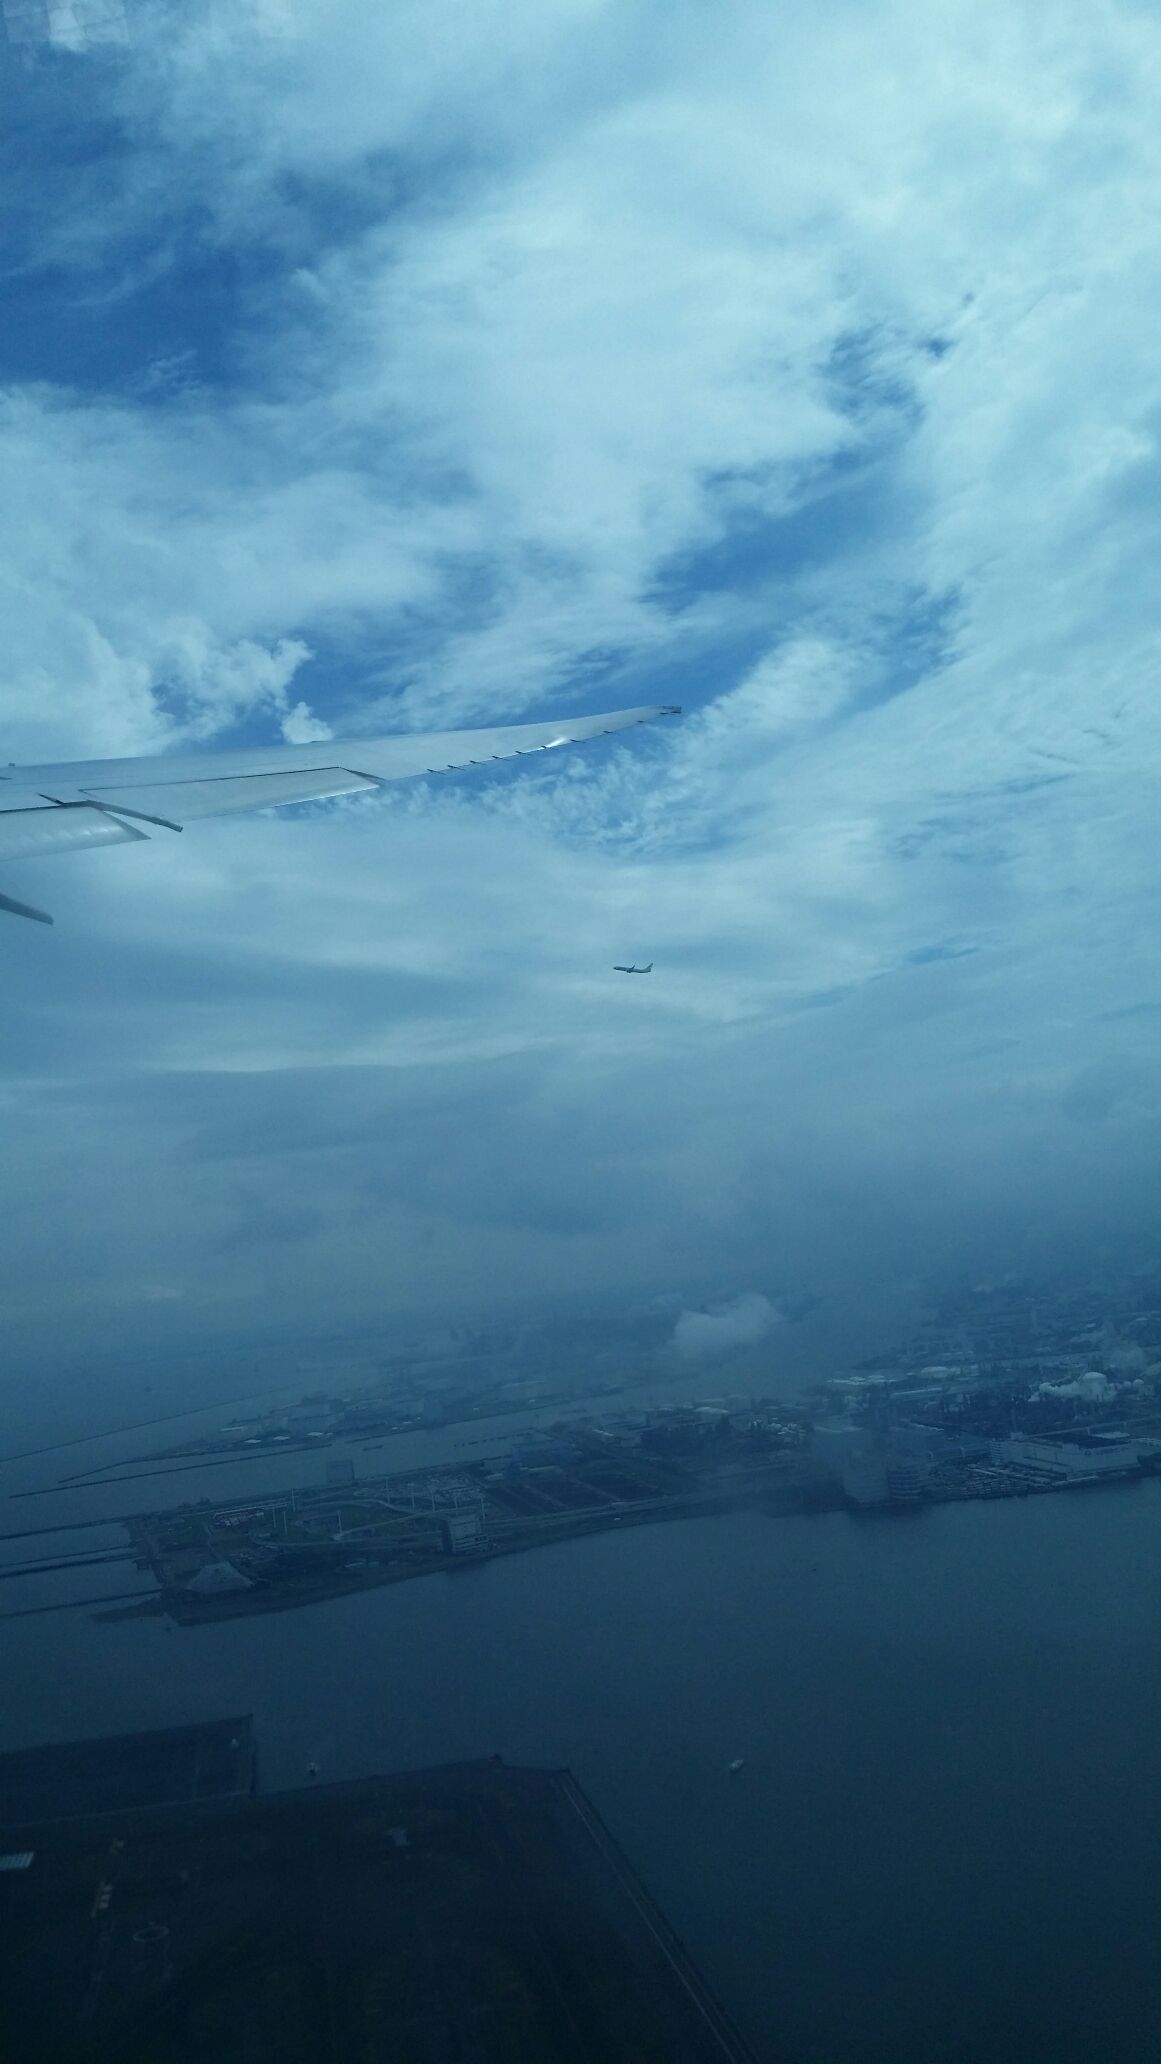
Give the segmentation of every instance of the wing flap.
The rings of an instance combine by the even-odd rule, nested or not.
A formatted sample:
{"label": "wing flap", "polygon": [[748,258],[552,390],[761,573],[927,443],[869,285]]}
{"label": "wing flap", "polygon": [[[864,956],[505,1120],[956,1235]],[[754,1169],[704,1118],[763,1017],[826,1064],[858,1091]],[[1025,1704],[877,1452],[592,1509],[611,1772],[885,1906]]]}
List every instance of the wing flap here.
{"label": "wing flap", "polygon": [[42,799],[39,804],[11,809],[0,806],[0,857],[5,859],[30,857],[68,850],[81,850],[143,839],[147,835],[106,814],[97,806],[80,804],[61,806]]}
{"label": "wing flap", "polygon": [[[137,841],[149,836],[140,823],[177,830],[195,819],[367,791],[396,780],[480,766],[609,735],[679,711],[674,706],[648,706],[538,724],[221,752],[147,757],[0,770],[0,858],[16,858]],[[51,922],[39,909],[0,895],[0,910]]]}
{"label": "wing flap", "polygon": [[380,783],[343,767],[331,766],[311,770],[160,783],[152,782],[107,787],[91,785],[83,790],[105,809],[137,812],[175,827],[211,816],[246,811],[376,789]]}

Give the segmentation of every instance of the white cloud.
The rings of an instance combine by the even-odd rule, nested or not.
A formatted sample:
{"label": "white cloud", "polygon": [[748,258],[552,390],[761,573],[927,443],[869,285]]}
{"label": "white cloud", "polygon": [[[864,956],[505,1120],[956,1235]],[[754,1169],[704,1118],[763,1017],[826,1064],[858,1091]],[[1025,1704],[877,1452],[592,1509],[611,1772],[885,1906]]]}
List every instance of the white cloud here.
{"label": "white cloud", "polygon": [[[441,634],[405,666],[414,715],[521,708],[598,644],[681,664],[691,636],[725,633],[746,607],[728,596],[675,623],[650,592],[671,555],[714,540],[726,519],[793,513],[818,466],[874,448],[887,402],[847,410],[826,368],[841,338],[866,332],[874,375],[909,392],[927,420],[910,439],[888,521],[822,576],[765,588],[763,615],[825,611],[844,676],[862,668],[885,586],[961,595],[962,673],[932,688],[919,734],[925,761],[1023,759],[1064,716],[1074,744],[1102,689],[1093,679],[1082,613],[1126,537],[1093,554],[1093,506],[1148,460],[1153,335],[1140,285],[1156,275],[1146,195],[1155,170],[1156,34],[1133,12],[944,9],[937,32],[912,5],[787,25],[753,5],[710,27],[695,13],[589,6],[467,11],[455,36],[432,37],[429,10],[349,5],[287,13],[277,51],[254,39],[261,11],[203,5],[166,32],[143,106],[163,110],[176,167],[191,166],[224,234],[286,175],[348,177],[369,153],[383,152],[381,219],[300,267],[322,311],[323,335],[286,325],[251,348],[276,353],[280,393],[262,406],[206,395],[173,421],[123,407],[63,412],[9,458],[18,478],[43,479],[45,454],[68,479],[52,507],[68,541],[55,610],[103,641],[123,675],[127,730],[159,673],[154,620],[192,609],[222,641],[298,638],[315,618],[432,610]],[[475,555],[489,562],[493,601],[449,640],[447,568]],[[1079,524],[1090,568],[1057,593],[1049,570]],[[1031,595],[1056,622],[1056,638],[1027,635]],[[921,345],[937,329],[955,348],[935,363]],[[107,729],[109,681],[87,669]],[[1013,736],[1012,670],[1028,720]]]}
{"label": "white cloud", "polygon": [[[1161,258],[1156,247],[1161,26],[1130,5],[888,4],[874,11],[581,4],[464,7],[438,38],[427,6],[220,4],[187,7],[128,61],[121,104],[151,147],[111,207],[118,236],[188,193],[216,239],[286,256],[286,279],[246,306],[246,378],[12,392],[0,419],[4,757],[144,750],[258,721],[288,737],[553,704],[682,697],[694,707],[682,724],[471,797],[421,789],[290,825],[234,825],[21,877],[59,916],[56,938],[11,941],[12,1042],[33,1026],[39,1195],[56,1223],[77,1216],[75,1102],[120,1076],[198,1083],[202,1117],[228,1078],[326,1074],[339,1113],[350,1078],[386,1099],[413,1157],[363,1231],[368,1165],[331,1151],[325,1112],[308,1158],[327,1224],[263,1279],[287,1299],[330,1274],[346,1298],[419,1294],[446,1270],[483,1289],[525,1260],[538,1282],[721,1279],[749,1224],[830,1256],[872,1249],[881,1196],[911,1232],[999,1198],[1081,1211],[1086,1169],[1131,1196],[1152,1140],[1157,712]],[[96,1164],[116,1131],[124,1254],[103,1231],[92,1267],[168,1284],[183,1253],[200,1279],[228,1214],[225,1157],[191,1187],[147,1184],[148,1228],[133,1217],[150,1134],[96,1115],[79,1136]],[[106,247],[111,224],[83,217],[46,236],[53,263],[78,269]],[[551,1235],[482,1225],[479,1170],[489,1159],[513,1219],[539,1202]],[[605,1197],[616,1231],[565,1234],[566,1204]],[[527,1071],[510,1123],[491,1117],[497,1072]],[[608,971],[626,952],[658,964],[627,996]],[[285,1174],[269,1138],[253,1148],[262,1195]],[[176,1120],[161,1151],[175,1167],[188,1146]]]}
{"label": "white cloud", "polygon": [[303,744],[332,738],[334,733],[328,724],[314,716],[309,707],[304,701],[299,701],[282,719],[281,728],[284,739],[293,744]]}
{"label": "white cloud", "polygon": [[780,1322],[780,1314],[765,1296],[756,1292],[744,1292],[725,1304],[703,1311],[683,1311],[677,1321],[674,1333],[674,1347],[683,1358],[694,1360],[715,1358],[742,1348],[758,1345]]}

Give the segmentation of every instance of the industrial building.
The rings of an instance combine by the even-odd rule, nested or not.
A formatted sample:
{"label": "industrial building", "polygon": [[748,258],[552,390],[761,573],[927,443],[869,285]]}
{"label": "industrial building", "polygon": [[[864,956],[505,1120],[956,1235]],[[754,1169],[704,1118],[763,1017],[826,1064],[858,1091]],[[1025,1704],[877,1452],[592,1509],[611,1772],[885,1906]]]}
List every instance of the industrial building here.
{"label": "industrial building", "polygon": [[1137,1445],[1118,1433],[1110,1434],[1073,1432],[1064,1438],[1016,1436],[994,1442],[991,1451],[993,1464],[1043,1481],[1078,1482],[1135,1474],[1141,1468]]}
{"label": "industrial building", "polygon": [[472,1508],[450,1514],[442,1520],[442,1536],[445,1552],[455,1555],[470,1553],[480,1548],[483,1537],[483,1529],[479,1508]]}
{"label": "industrial building", "polygon": [[898,1504],[916,1503],[926,1495],[931,1474],[931,1461],[925,1454],[889,1449],[885,1457],[888,1496],[891,1502]]}
{"label": "industrial building", "polygon": [[845,1498],[857,1508],[891,1505],[914,1505],[926,1497],[932,1472],[931,1458],[923,1450],[895,1446],[894,1441],[883,1444],[868,1444],[864,1430],[862,1436],[860,1444],[850,1449],[843,1460],[840,1479]]}

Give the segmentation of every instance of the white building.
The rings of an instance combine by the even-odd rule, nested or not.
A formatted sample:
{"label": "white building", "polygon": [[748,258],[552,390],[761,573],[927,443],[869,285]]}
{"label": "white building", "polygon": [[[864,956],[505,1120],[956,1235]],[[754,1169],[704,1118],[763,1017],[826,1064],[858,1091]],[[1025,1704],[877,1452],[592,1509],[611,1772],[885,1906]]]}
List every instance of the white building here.
{"label": "white building", "polygon": [[915,1503],[925,1495],[931,1470],[931,1462],[926,1454],[889,1449],[885,1459],[888,1494],[892,1502]]}
{"label": "white building", "polygon": [[1137,1446],[1122,1438],[1103,1440],[1098,1437],[1086,1442],[1055,1441],[1030,1437],[1013,1437],[993,1443],[992,1460],[997,1467],[1011,1469],[1048,1481],[1076,1481],[1135,1472],[1140,1465]]}
{"label": "white building", "polygon": [[443,1519],[442,1528],[445,1551],[454,1555],[470,1552],[481,1544],[482,1530],[479,1512],[475,1510],[454,1512]]}

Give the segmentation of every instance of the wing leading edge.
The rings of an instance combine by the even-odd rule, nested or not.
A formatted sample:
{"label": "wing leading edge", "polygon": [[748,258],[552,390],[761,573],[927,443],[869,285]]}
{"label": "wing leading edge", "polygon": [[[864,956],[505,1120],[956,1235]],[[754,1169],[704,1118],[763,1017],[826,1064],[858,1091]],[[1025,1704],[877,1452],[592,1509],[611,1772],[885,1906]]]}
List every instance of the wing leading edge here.
{"label": "wing leading edge", "polygon": [[[0,769],[0,858],[16,858],[149,838],[158,827],[174,832],[201,818],[373,790],[393,781],[460,770],[595,739],[680,711],[674,706],[649,706],[539,724],[243,750]],[[0,895],[0,910],[52,922],[43,912]]]}

